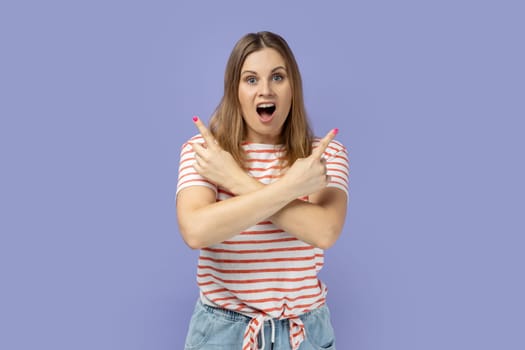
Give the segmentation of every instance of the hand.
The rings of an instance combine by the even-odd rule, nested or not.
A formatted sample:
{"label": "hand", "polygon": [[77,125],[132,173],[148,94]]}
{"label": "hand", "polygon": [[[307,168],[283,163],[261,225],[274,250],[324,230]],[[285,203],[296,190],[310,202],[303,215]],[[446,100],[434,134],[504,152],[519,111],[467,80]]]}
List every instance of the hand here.
{"label": "hand", "polygon": [[205,141],[205,145],[198,143],[192,143],[192,147],[195,153],[195,157],[196,161],[193,166],[198,173],[210,181],[232,192],[236,180],[247,175],[236,162],[230,153],[222,149],[210,132],[198,117],[194,117],[195,124]]}
{"label": "hand", "polygon": [[297,159],[294,163],[288,170],[282,179],[288,182],[290,189],[296,198],[307,196],[320,190],[326,187],[330,180],[326,168],[325,160],[322,156],[329,144],[334,139],[339,129],[333,129],[321,140],[317,148],[315,148],[309,157]]}

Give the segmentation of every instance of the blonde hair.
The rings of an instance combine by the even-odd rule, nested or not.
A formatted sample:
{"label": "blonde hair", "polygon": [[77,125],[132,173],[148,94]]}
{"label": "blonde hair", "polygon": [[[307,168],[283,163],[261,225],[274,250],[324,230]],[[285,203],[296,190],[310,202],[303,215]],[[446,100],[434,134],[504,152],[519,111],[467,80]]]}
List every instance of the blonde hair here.
{"label": "blonde hair", "polygon": [[285,148],[285,157],[283,161],[286,166],[293,164],[297,159],[309,156],[312,150],[311,142],[313,137],[306,113],[303,96],[302,81],[298,66],[294,56],[286,41],[280,36],[274,33],[265,31],[256,33],[250,33],[242,37],[236,44],[231,53],[226,66],[224,82],[224,94],[210,121],[210,129],[215,138],[223,149],[231,153],[235,160],[243,167],[245,158],[242,146],[246,134],[247,128],[243,119],[238,95],[242,65],[249,54],[265,48],[271,48],[277,51],[284,59],[291,86],[292,94],[291,108],[282,129],[280,142]]}

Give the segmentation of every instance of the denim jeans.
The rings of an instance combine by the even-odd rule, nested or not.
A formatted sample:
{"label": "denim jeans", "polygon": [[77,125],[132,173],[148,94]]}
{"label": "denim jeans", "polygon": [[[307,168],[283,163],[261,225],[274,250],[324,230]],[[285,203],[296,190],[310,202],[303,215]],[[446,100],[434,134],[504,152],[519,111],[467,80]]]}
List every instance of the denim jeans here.
{"label": "denim jeans", "polygon": [[[250,321],[249,317],[233,311],[212,307],[204,304],[199,300],[196,305],[190,323],[185,345],[185,350],[241,350],[246,327]],[[335,350],[335,338],[333,328],[330,321],[330,313],[327,305],[323,306],[300,316],[305,326],[306,338],[300,345],[299,350],[320,350],[324,349]],[[275,335],[275,342],[272,350],[290,350],[289,333],[289,323],[287,319],[280,320],[274,319]],[[266,321],[264,327],[264,350],[271,350],[271,321]],[[259,334],[259,347],[262,343],[262,334]]]}

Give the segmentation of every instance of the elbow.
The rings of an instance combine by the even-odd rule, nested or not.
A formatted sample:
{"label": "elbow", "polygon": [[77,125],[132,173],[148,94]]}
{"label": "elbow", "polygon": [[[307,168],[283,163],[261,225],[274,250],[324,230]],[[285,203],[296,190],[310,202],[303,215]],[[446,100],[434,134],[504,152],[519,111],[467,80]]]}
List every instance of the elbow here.
{"label": "elbow", "polygon": [[341,232],[341,228],[334,225],[326,230],[322,236],[321,234],[315,245],[319,248],[325,250],[326,250],[332,247],[336,242],[339,237]]}
{"label": "elbow", "polygon": [[326,250],[330,248],[333,244],[330,244],[330,242],[319,242],[321,243],[317,244],[317,248],[319,248],[323,250]]}
{"label": "elbow", "polygon": [[182,237],[186,245],[190,248],[194,250],[202,249],[207,246],[206,242],[202,239],[202,235],[199,234],[198,228],[193,225],[185,225],[179,222],[179,230]]}
{"label": "elbow", "polygon": [[181,234],[183,239],[187,246],[193,250],[197,250],[206,247],[206,245],[197,235],[190,233],[187,232],[185,233],[181,231]]}
{"label": "elbow", "polygon": [[322,250],[326,250],[333,246],[335,244],[335,240],[324,239],[317,242],[316,247],[322,249]]}
{"label": "elbow", "polygon": [[204,248],[205,246],[202,242],[196,239],[186,238],[184,238],[184,240],[187,246],[193,250],[196,250]]}

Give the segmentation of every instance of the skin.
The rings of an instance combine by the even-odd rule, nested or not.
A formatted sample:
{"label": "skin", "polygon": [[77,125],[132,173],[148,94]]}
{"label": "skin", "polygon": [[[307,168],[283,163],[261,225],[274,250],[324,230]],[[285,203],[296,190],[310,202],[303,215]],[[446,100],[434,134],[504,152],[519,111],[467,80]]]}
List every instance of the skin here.
{"label": "skin", "polygon": [[[225,241],[261,221],[270,220],[277,226],[301,240],[319,248],[326,249],[335,243],[341,232],[345,220],[347,201],[346,195],[341,189],[327,188],[328,181],[325,163],[322,155],[337,133],[336,129],[329,132],[320,142],[309,157],[299,159],[289,167],[281,178],[268,185],[264,185],[244,172],[229,153],[223,150],[215,141],[209,131],[200,120],[196,119],[195,124],[205,141],[205,145],[197,143],[192,145],[197,157],[194,167],[199,174],[236,195],[236,196],[223,201],[216,202],[215,192],[207,187],[197,186],[189,187],[180,191],[177,197],[177,212],[180,231],[185,242],[193,249],[198,249]],[[282,57],[275,57],[276,51],[263,49],[248,56],[243,66],[255,80],[241,80],[239,87],[239,98],[243,112],[243,118],[248,127],[248,141],[259,143],[276,143],[288,114],[291,97],[291,90],[285,81],[274,79],[275,69],[283,63]],[[273,98],[276,103],[274,118],[268,123],[261,123],[255,109],[261,98]],[[304,196],[309,196],[309,203],[296,199]]]}
{"label": "skin", "polygon": [[[247,126],[247,134],[246,141],[256,143],[277,144],[282,128],[291,108],[292,93],[290,82],[287,75],[286,64],[282,57],[275,49],[265,48],[264,49],[254,52],[247,57],[241,68],[241,76],[238,93],[243,118]],[[274,103],[276,107],[272,120],[268,123],[261,122],[260,117],[257,112],[257,104],[264,103]]]}

